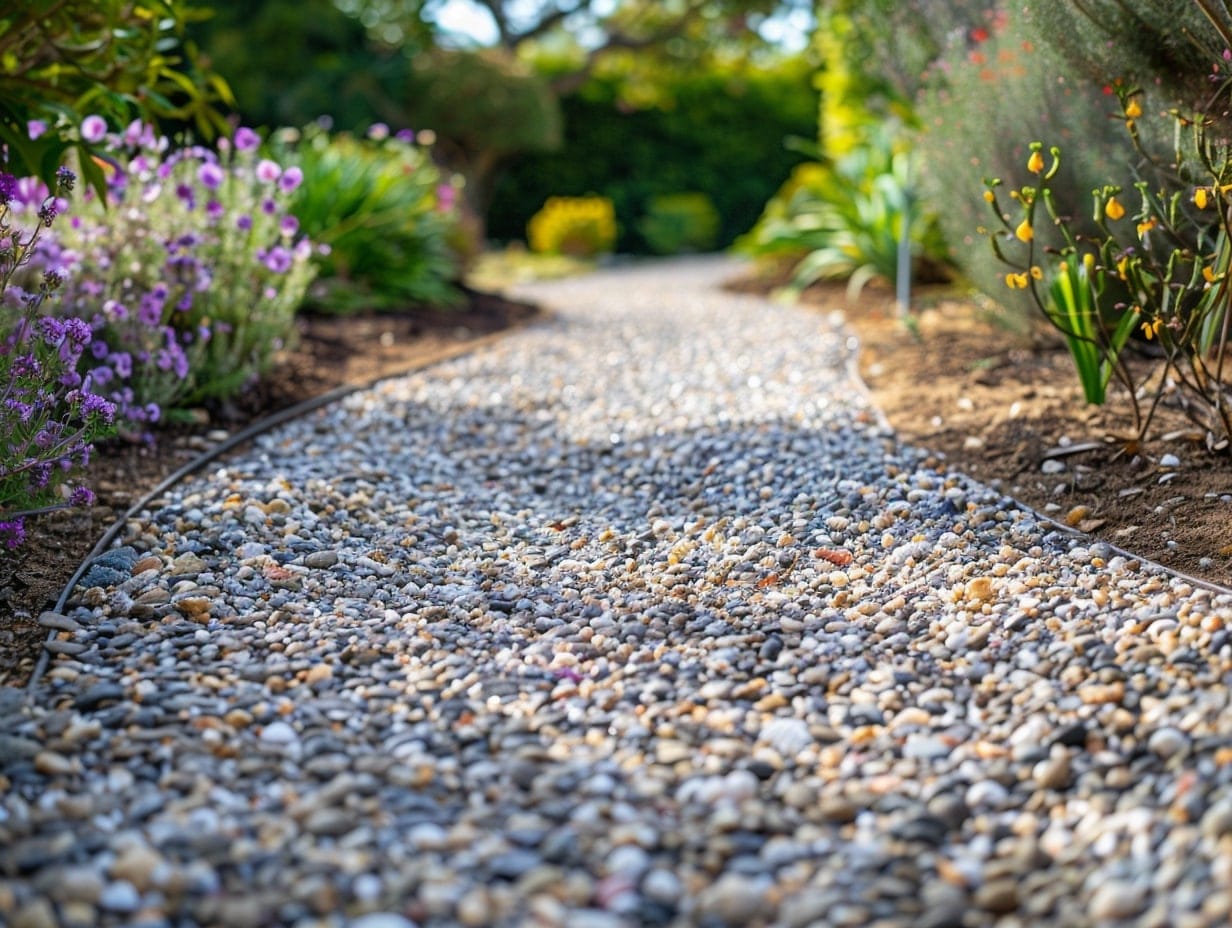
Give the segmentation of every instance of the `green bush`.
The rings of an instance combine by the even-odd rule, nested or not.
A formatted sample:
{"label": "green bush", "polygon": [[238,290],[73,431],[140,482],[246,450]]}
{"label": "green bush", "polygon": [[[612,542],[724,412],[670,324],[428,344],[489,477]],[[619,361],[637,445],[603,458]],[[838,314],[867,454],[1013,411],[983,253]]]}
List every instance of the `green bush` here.
{"label": "green bush", "polygon": [[527,238],[532,251],[542,254],[561,255],[586,258],[610,253],[617,236],[617,226],[612,202],[605,197],[587,196],[583,197],[550,197],[539,212],[532,217],[527,226]]}
{"label": "green bush", "polygon": [[328,253],[318,259],[319,275],[308,296],[308,307],[324,312],[345,313],[365,309],[386,310],[414,304],[450,305],[458,299],[459,260],[449,243],[456,228],[453,187],[446,182],[423,146],[398,137],[360,139],[345,133],[331,136],[318,128],[309,128],[289,156],[302,170],[305,177],[290,208],[313,241],[328,247]]}
{"label": "green bush", "polygon": [[6,149],[1,159],[8,173],[38,175],[50,186],[69,149],[77,149],[79,165],[88,184],[101,194],[105,182],[100,168],[88,157],[94,142],[77,129],[83,117],[92,114],[122,125],[135,117],[181,120],[208,138],[225,125],[213,102],[231,103],[230,93],[224,81],[200,68],[190,48],[183,43],[185,24],[192,16],[187,0],[8,0],[0,13],[0,141]]}
{"label": "green bush", "polygon": [[671,255],[687,252],[705,252],[715,247],[721,220],[712,200],[705,193],[679,193],[654,196],[649,202],[646,214],[639,224],[639,231],[651,250],[658,254]]}
{"label": "green bush", "polygon": [[619,74],[598,75],[563,101],[565,136],[560,152],[522,157],[512,164],[496,185],[487,227],[492,238],[508,241],[523,237],[526,222],[549,196],[599,193],[612,199],[620,229],[616,249],[625,253],[644,253],[650,250],[639,223],[652,197],[686,191],[709,195],[721,218],[716,245],[723,248],[753,225],[766,201],[805,156],[786,147],[783,141],[792,136],[810,137],[815,130],[817,98],[806,61],[765,69],[702,70],[684,77],[665,77],[661,100],[635,108],[622,95],[623,80]]}
{"label": "green bush", "polygon": [[772,200],[759,223],[737,246],[752,256],[790,257],[796,259],[791,287],[801,289],[820,279],[848,279],[853,294],[872,278],[897,279],[899,242],[906,222],[915,276],[936,280],[945,261],[945,251],[935,215],[925,212],[912,191],[919,165],[911,153],[893,144],[891,131],[887,129],[872,133],[832,164],[815,163],[797,171],[781,196]]}

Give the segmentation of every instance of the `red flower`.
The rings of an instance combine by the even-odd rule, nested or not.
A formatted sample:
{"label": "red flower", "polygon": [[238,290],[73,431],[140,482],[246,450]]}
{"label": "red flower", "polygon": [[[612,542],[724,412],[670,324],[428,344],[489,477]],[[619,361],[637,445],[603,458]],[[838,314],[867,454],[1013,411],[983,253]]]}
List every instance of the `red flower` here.
{"label": "red flower", "polygon": [[988,30],[983,27],[977,27],[971,30],[971,39],[978,44],[988,40],[989,36]]}

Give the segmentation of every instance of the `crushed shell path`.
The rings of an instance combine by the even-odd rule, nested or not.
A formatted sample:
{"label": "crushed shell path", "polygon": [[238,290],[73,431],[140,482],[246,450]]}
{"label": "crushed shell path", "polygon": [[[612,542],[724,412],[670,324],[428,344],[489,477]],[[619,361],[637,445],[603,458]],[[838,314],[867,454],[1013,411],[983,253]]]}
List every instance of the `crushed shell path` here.
{"label": "crushed shell path", "polygon": [[698,259],[639,265],[523,290],[554,310],[547,320],[466,357],[375,387],[285,426],[162,497],[89,572],[64,615],[45,615],[55,656],[32,692],[0,692],[0,922],[17,928],[292,925],[301,928],[515,925],[606,928],[624,925],[803,926],[1225,925],[1232,907],[1232,717],[1228,704],[1232,601],[1068,536],[893,438],[848,373],[848,337],[823,315],[717,290],[731,263]]}

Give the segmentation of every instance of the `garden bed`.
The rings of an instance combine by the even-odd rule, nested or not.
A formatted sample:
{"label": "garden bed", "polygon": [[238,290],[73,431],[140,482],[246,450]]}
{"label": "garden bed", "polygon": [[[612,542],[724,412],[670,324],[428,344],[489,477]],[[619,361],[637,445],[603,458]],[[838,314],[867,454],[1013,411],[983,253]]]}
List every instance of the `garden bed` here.
{"label": "garden bed", "polygon": [[480,338],[527,321],[536,313],[533,307],[490,294],[470,291],[465,306],[449,311],[414,309],[399,313],[339,317],[301,316],[297,323],[300,339],[298,346],[281,357],[275,370],[253,389],[223,407],[200,411],[196,424],[171,427],[159,433],[155,444],[112,442],[97,450],[83,481],[99,495],[95,507],[53,513],[27,522],[27,541],[19,549],[0,555],[0,685],[20,685],[27,679],[38,658],[47,631],[35,624],[39,614],[52,606],[82,560],[107,529],[135,501],[176,470],[228,436],[269,415],[339,387],[362,384],[428,364],[470,348]]}

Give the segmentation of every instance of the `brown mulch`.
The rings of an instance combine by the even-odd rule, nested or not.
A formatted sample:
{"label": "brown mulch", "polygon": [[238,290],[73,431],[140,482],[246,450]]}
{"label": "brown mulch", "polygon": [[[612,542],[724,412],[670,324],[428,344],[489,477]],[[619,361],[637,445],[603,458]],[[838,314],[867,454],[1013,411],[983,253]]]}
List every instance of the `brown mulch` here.
{"label": "brown mulch", "polygon": [[24,685],[36,663],[47,633],[35,623],[40,613],[51,608],[80,564],[98,540],[127,508],[169,475],[219,441],[272,414],[337,388],[391,376],[467,351],[487,337],[533,318],[536,308],[491,294],[466,290],[466,304],[448,312],[415,307],[402,312],[339,317],[305,316],[298,321],[299,344],[281,358],[275,370],[240,398],[219,408],[197,411],[197,423],[160,430],[155,445],[113,442],[98,448],[83,481],[99,495],[95,507],[54,513],[27,521],[27,542],[14,552],[0,552],[0,685]]}
{"label": "brown mulch", "polygon": [[[1232,455],[1209,453],[1199,432],[1178,408],[1162,407],[1156,414],[1147,442],[1130,453],[1123,439],[1133,435],[1128,400],[1114,387],[1104,407],[1086,405],[1071,359],[1060,336],[1045,323],[1025,319],[1012,323],[996,308],[958,294],[953,287],[928,287],[913,295],[913,321],[909,326],[898,318],[892,295],[873,286],[849,303],[843,285],[818,285],[805,292],[802,302],[826,312],[838,308],[860,340],[859,370],[875,401],[904,441],[936,453],[937,466],[971,475],[1046,516],[1128,552],[1212,583],[1232,587]],[[765,292],[782,277],[740,280],[735,287]],[[1059,473],[1044,472],[1048,459],[1066,465]],[[1180,460],[1180,467],[1160,466],[1169,453]]]}

